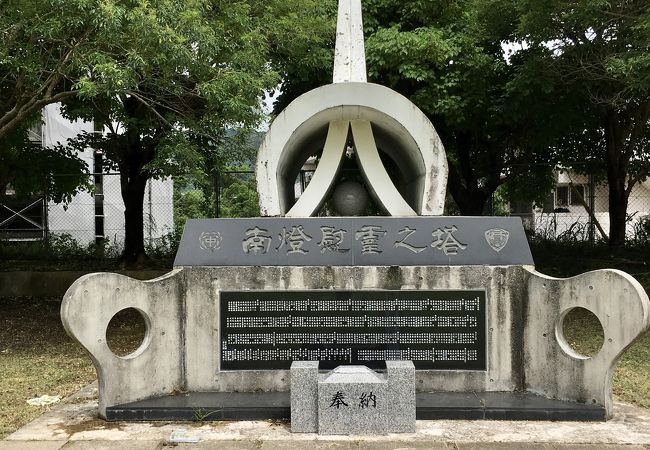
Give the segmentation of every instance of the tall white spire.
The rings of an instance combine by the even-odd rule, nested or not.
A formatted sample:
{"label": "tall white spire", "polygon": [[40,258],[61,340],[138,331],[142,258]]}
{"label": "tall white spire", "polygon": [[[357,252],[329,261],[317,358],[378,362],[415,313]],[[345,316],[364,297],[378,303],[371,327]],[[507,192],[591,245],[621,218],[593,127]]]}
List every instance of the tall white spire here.
{"label": "tall white spire", "polygon": [[367,82],[367,76],[361,0],[339,0],[339,5],[337,27],[337,33],[333,79],[333,83],[354,82]]}

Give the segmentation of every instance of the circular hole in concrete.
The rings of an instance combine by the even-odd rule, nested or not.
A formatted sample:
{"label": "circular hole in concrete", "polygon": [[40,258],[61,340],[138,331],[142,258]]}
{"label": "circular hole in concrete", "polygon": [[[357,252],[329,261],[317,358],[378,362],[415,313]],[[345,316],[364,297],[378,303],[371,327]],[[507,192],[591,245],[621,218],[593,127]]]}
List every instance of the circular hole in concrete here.
{"label": "circular hole in concrete", "polygon": [[599,352],[603,345],[604,341],[604,333],[603,328],[598,318],[590,311],[584,308],[578,307],[570,310],[564,315],[561,325],[561,330],[567,345],[580,357],[593,357]]}
{"label": "circular hole in concrete", "polygon": [[138,310],[134,308],[126,308],[115,314],[109,323],[106,332],[106,342],[112,352],[117,356],[122,357],[126,357],[136,352],[143,344],[146,338],[148,329],[147,322],[143,314]]}

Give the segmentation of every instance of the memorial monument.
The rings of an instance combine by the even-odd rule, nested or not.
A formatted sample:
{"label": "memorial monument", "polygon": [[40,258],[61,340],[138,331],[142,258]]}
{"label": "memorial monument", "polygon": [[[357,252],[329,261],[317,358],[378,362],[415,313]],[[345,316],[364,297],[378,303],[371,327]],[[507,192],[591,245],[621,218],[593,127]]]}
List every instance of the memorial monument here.
{"label": "memorial monument", "polygon": [[[650,324],[650,300],[638,282],[622,271],[602,270],[567,279],[552,278],[536,272],[520,218],[442,216],[447,176],[446,158],[442,143],[429,119],[406,98],[388,88],[366,82],[365,59],[360,0],[340,0],[333,84],[308,92],[294,101],[272,124],[259,151],[257,174],[261,218],[189,220],[171,273],[146,283],[115,274],[93,274],[80,278],[66,293],[61,312],[65,330],[89,352],[97,370],[99,382],[99,414],[108,420],[138,420],[197,419],[248,419],[290,418],[292,399],[301,431],[318,431],[318,413],[324,421],[322,432],[341,432],[343,383],[350,383],[343,365],[360,366],[360,383],[377,383],[377,391],[359,389],[353,393],[356,410],[386,411],[378,389],[390,389],[393,371],[412,369],[417,418],[601,420],[612,417],[612,377],[617,359]],[[340,169],[346,157],[355,160],[371,198],[386,215],[366,217],[314,217],[340,181]],[[594,313],[601,323],[605,338],[601,350],[591,358],[573,351],[563,333],[564,317],[578,306]],[[139,349],[125,358],[113,354],[106,343],[106,329],[112,317],[126,308],[135,308],[143,317],[148,331]],[[296,200],[294,183],[307,158],[322,150],[320,163],[305,192]],[[337,389],[322,398],[319,384]],[[300,380],[289,373],[293,362]]]}

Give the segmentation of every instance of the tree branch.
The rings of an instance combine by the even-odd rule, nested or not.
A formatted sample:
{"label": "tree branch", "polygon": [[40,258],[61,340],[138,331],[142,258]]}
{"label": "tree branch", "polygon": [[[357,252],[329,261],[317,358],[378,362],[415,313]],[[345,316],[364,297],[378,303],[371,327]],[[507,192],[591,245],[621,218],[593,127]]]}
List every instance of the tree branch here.
{"label": "tree branch", "polygon": [[28,116],[37,112],[47,105],[59,102],[63,100],[71,97],[77,94],[77,91],[64,91],[38,101],[33,99],[23,105],[23,106],[16,110],[16,108],[3,116],[0,120],[0,140],[6,137],[9,132],[23,120]]}

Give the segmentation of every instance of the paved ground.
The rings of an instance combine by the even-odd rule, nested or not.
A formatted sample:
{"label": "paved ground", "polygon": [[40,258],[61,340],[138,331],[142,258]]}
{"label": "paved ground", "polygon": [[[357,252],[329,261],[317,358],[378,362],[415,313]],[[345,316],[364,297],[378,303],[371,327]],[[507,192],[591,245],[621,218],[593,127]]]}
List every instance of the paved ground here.
{"label": "paved ground", "polygon": [[[557,449],[650,450],[650,410],[621,403],[615,404],[615,418],[607,422],[579,422],[441,421],[418,421],[416,434],[373,436],[320,436],[313,434],[291,434],[288,424],[263,421],[196,423],[108,423],[98,418],[95,388],[91,386],[14,433],[0,443],[0,450],[148,450],[174,448],[181,449],[221,449],[300,450],[304,449],[353,450],[405,450],[409,449],[494,450],[548,450]],[[172,443],[172,435],[181,431],[200,442],[191,444]]]}
{"label": "paved ground", "polygon": [[166,444],[161,441],[76,441],[65,444],[61,442],[27,442],[19,443],[8,441],[0,441],[0,449],[24,450],[153,450],[174,448],[180,450],[186,449],[207,450],[245,450],[249,449],[298,450],[308,449],[329,450],[365,449],[382,450],[419,450],[423,449],[440,450],[551,450],[559,449],[576,450],[646,450],[650,447],[634,445],[594,444],[579,445],[563,444],[479,443],[420,443],[416,444],[398,441],[378,443],[323,441],[308,444],[298,441],[281,441],[276,443],[262,442],[204,442],[196,444]]}

